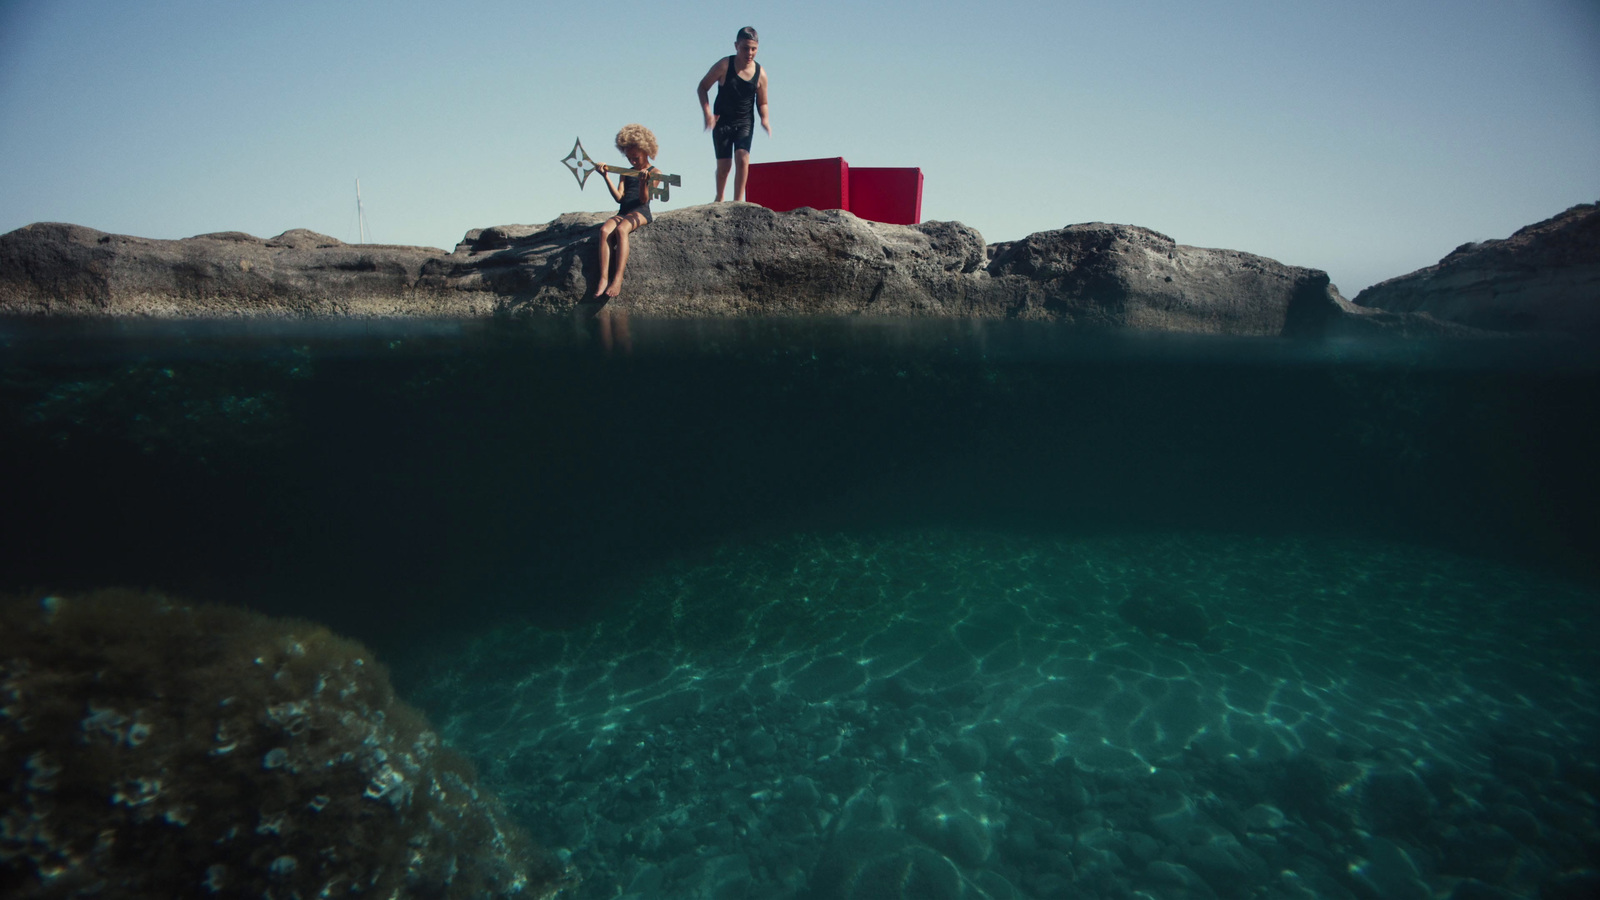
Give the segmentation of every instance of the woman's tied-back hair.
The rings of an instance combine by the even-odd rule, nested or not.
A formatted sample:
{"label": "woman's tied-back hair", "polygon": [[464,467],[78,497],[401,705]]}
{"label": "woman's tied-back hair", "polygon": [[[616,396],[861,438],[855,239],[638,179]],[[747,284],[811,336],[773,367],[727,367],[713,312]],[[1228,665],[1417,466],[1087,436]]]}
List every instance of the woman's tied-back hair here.
{"label": "woman's tied-back hair", "polygon": [[744,41],[759,42],[759,38],[756,29],[751,26],[745,26],[739,30],[736,36],[736,42]]}
{"label": "woman's tied-back hair", "polygon": [[640,124],[627,124],[616,135],[615,144],[617,149],[625,154],[629,148],[637,148],[641,150],[650,158],[657,157],[659,149],[656,137],[651,130]]}

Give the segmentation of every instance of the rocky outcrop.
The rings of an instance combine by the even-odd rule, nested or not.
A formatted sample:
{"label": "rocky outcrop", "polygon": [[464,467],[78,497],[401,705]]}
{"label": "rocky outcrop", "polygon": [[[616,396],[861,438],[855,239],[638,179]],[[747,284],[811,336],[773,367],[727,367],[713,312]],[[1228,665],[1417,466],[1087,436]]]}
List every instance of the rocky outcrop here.
{"label": "rocky outcrop", "polygon": [[281,316],[484,315],[494,310],[493,298],[457,294],[433,295],[415,288],[422,266],[445,251],[429,248],[374,245],[355,246],[300,228],[267,240],[238,232],[213,233],[180,240],[159,240],[111,234],[71,224],[39,223],[0,236],[0,314],[33,315],[194,317],[270,315]]}
{"label": "rocky outcrop", "polygon": [[[839,210],[776,213],[751,203],[728,203],[665,212],[633,237],[622,300],[631,311],[668,316],[910,314],[1003,316],[1006,310],[962,289],[964,278],[980,271],[985,262],[985,246],[978,232],[959,223],[928,222],[917,226],[881,225]],[[509,312],[560,312],[586,299],[598,277],[594,227],[607,217],[602,213],[572,213],[543,226],[505,226],[470,232],[450,256],[434,260],[424,269],[423,283],[433,288],[488,291],[501,298]]]}
{"label": "rocky outcrop", "polygon": [[[1327,304],[1337,296],[1325,274],[1234,251],[1189,248],[1146,228],[1098,223],[1076,225],[986,247],[980,233],[958,222],[931,222],[905,227],[871,222],[838,210],[777,213],[752,204],[721,204],[664,213],[634,238],[624,293],[629,309],[656,315],[818,314],[1052,319],[1093,326],[1242,334],[1282,334],[1293,306]],[[511,226],[470,233],[453,254],[427,264],[422,281],[432,287],[485,288],[503,298],[511,311],[556,312],[580,302],[597,277],[591,229],[603,214],[570,214],[541,227]]]}
{"label": "rocky outcrop", "polygon": [[1272,335],[1303,330],[1303,323],[1319,320],[1319,311],[1342,300],[1324,272],[1281,264],[1273,260],[1237,251],[1199,248],[1179,244],[1165,235],[1142,227],[1091,223],[1036,233],[1019,241],[991,245],[984,290],[997,296],[1020,316],[1059,319],[1083,324],[1166,331]]}
{"label": "rocky outcrop", "polygon": [[1557,216],[1519,230],[1507,239],[1464,244],[1432,266],[1367,288],[1353,301],[1357,306],[1394,315],[1424,314],[1441,323],[1490,331],[1600,337],[1600,204],[1576,205]]}
{"label": "rocky outcrop", "polygon": [[[634,237],[621,305],[654,316],[829,315],[941,316],[1056,320],[1087,326],[1251,335],[1311,334],[1350,307],[1322,273],[1235,251],[1188,247],[1145,227],[1086,223],[986,247],[981,234],[955,221],[886,226],[837,210],[777,213],[752,204],[728,203],[666,211]],[[36,224],[0,237],[0,315],[261,316],[488,316],[565,312],[586,301],[597,278],[594,230],[604,213],[573,213],[542,226],[503,226],[470,232],[453,251],[350,244],[302,230],[265,240],[233,232],[169,241],[111,235],[72,225]]]}

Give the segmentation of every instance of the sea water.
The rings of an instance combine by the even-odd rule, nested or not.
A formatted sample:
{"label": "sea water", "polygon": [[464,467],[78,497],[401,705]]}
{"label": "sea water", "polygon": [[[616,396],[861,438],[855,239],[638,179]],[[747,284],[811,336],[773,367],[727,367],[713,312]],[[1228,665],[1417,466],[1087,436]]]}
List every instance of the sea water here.
{"label": "sea water", "polygon": [[1582,346],[1518,341],[1314,343],[1198,336],[1090,334],[1041,323],[836,320],[657,321],[588,315],[536,322],[148,323],[7,326],[0,333],[5,589],[138,585],[315,619],[373,646],[448,741],[468,753],[520,821],[581,873],[580,897],[1581,897],[1595,890],[1600,583],[1600,356]]}

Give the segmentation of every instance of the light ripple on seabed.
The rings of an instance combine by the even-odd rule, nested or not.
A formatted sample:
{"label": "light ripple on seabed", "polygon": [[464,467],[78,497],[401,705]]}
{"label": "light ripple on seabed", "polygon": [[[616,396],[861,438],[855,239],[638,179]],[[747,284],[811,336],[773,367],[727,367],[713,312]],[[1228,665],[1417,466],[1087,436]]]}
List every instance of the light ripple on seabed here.
{"label": "light ripple on seabed", "polygon": [[[599,623],[569,632],[501,628],[441,667],[423,699],[437,711],[445,736],[482,760],[511,801],[557,817],[568,846],[592,844],[620,871],[617,846],[671,840],[647,822],[579,821],[554,784],[604,781],[622,798],[636,782],[653,785],[658,795],[623,811],[665,799],[683,829],[721,818],[747,832],[802,827],[818,838],[848,826],[910,827],[970,873],[987,859],[1012,804],[1005,795],[1029,770],[1066,761],[1085,772],[1148,776],[1158,762],[1190,751],[1211,759],[1284,759],[1298,752],[1352,755],[1393,752],[1412,763],[1485,771],[1484,734],[1504,729],[1574,745],[1594,733],[1596,652],[1581,636],[1595,633],[1596,598],[1575,587],[1437,552],[1371,543],[1183,535],[1063,540],[993,534],[923,532],[880,536],[801,536],[785,542],[723,548],[710,563],[662,573]],[[1203,609],[1205,635],[1128,621],[1125,603],[1153,596],[1168,609]],[[780,801],[817,783],[855,791],[778,816]],[[804,873],[773,871],[772,878],[797,888]],[[723,730],[709,744],[697,718]],[[978,824],[951,836],[952,819]]]}

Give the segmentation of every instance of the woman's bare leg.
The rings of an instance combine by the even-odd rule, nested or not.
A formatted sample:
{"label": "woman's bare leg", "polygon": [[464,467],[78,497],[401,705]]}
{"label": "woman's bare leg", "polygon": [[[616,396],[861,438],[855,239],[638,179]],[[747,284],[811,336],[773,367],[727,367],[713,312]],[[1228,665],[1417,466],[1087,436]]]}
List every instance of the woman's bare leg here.
{"label": "woman's bare leg", "polygon": [[715,202],[723,202],[728,175],[732,167],[733,159],[717,159],[716,178],[716,193]]}

